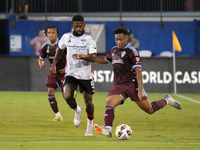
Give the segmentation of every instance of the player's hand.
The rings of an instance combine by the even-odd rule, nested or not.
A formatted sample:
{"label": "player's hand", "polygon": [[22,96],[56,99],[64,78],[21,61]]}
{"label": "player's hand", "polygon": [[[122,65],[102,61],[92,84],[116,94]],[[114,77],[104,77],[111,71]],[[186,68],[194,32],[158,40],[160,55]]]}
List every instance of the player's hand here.
{"label": "player's hand", "polygon": [[60,74],[65,74],[65,68],[61,69],[59,71]]}
{"label": "player's hand", "polygon": [[142,101],[147,99],[147,98],[144,94],[144,93],[145,92],[141,91],[142,92],[138,91],[138,96],[141,102]]}
{"label": "player's hand", "polygon": [[73,59],[77,59],[75,60],[80,59],[81,59],[81,56],[78,56],[81,54],[74,54],[72,55]]}
{"label": "player's hand", "polygon": [[45,64],[41,64],[40,67],[40,69],[43,69],[47,66]]}
{"label": "player's hand", "polygon": [[78,59],[84,59],[88,57],[88,55],[80,54],[73,54],[72,57],[77,60]]}
{"label": "player's hand", "polygon": [[50,68],[50,72],[54,74],[56,73],[56,66],[51,66]]}

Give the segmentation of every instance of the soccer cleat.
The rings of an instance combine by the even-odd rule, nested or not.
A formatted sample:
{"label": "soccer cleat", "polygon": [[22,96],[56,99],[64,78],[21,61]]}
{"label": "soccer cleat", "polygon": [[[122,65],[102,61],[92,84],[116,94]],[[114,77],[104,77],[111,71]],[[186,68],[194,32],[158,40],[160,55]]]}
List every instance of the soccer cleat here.
{"label": "soccer cleat", "polygon": [[55,118],[51,121],[63,121],[63,117],[59,116],[55,116]]}
{"label": "soccer cleat", "polygon": [[166,95],[164,99],[166,99],[168,101],[168,105],[172,106],[180,110],[182,109],[182,107],[180,103],[172,98],[170,95]]}
{"label": "soccer cleat", "polygon": [[81,121],[81,115],[82,107],[78,105],[76,106],[80,108],[80,111],[79,112],[75,111],[74,124],[75,127],[78,127],[80,125]]}
{"label": "soccer cleat", "polygon": [[103,126],[97,125],[99,124],[94,124],[94,128],[97,132],[98,133],[103,135],[107,137],[107,138],[111,138],[112,137],[112,133],[111,133],[110,129],[107,128]]}
{"label": "soccer cleat", "polygon": [[93,131],[90,131],[86,130],[85,135],[86,136],[93,136]]}

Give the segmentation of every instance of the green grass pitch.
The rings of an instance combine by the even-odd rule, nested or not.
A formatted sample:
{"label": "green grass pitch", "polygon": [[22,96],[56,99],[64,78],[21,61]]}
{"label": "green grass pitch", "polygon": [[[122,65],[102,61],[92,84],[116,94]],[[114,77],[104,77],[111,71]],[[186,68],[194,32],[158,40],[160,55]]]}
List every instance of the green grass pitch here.
{"label": "green grass pitch", "polygon": [[[127,99],[124,105],[115,108],[115,119],[112,133],[113,137],[109,139],[103,136],[98,134],[94,131],[94,135],[91,137],[85,137],[84,135],[86,128],[87,119],[85,109],[85,105],[81,94],[78,92],[77,103],[83,107],[81,125],[77,128],[73,126],[74,111],[69,108],[62,96],[61,92],[57,92],[56,95],[59,109],[64,119],[62,122],[52,122],[54,115],[49,105],[47,97],[47,92],[0,92],[0,150],[60,150],[64,149],[71,150],[102,150],[106,149],[123,150],[129,149],[138,150],[184,150],[200,150],[200,94],[179,94],[197,101],[195,102],[191,101],[173,94],[171,96],[181,102],[183,108],[181,111],[169,106],[166,107],[152,115],[150,115],[144,112],[133,102]],[[96,123],[104,125],[104,121],[105,101],[107,93],[102,93],[96,92],[93,97],[93,101],[95,105],[95,116],[94,123]],[[129,140],[118,140],[115,135],[114,131],[117,125],[122,123],[126,123],[132,128],[133,134]],[[162,98],[167,94],[163,93],[148,93],[148,96],[151,102]]]}

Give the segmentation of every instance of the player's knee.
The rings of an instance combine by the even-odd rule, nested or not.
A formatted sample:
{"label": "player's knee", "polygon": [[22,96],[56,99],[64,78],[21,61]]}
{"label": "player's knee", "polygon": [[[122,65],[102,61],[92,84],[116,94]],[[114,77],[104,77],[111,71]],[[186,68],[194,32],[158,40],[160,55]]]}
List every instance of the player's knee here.
{"label": "player's knee", "polygon": [[67,92],[66,91],[63,95],[64,99],[67,101],[71,99],[72,99],[73,95],[72,97],[71,93]]}
{"label": "player's knee", "polygon": [[51,88],[48,88],[48,95],[54,95],[55,93],[55,89]]}
{"label": "player's knee", "polygon": [[152,109],[145,109],[144,111],[149,114],[153,114],[154,112],[154,110]]}

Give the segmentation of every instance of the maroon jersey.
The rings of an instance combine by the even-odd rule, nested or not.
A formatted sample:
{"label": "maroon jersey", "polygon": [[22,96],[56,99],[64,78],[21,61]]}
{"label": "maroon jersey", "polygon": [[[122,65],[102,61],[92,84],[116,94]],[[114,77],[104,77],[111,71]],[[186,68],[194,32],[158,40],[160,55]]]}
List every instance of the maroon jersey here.
{"label": "maroon jersey", "polygon": [[[57,39],[56,43],[53,45],[51,45],[50,41],[47,41],[42,47],[40,54],[40,59],[44,60],[46,57],[50,60],[49,61],[51,65],[55,57],[56,49],[58,45],[59,40]],[[57,70],[60,70],[64,68],[65,68],[66,62],[66,53],[67,53],[66,49],[65,49],[61,58],[58,62],[57,61],[56,68],[57,72],[60,72]]]}
{"label": "maroon jersey", "polygon": [[125,47],[126,48],[120,49],[116,46],[112,48],[108,54],[106,55],[106,59],[108,62],[112,62],[113,69],[114,73],[114,84],[126,83],[130,83],[133,82],[137,84],[136,78],[136,74],[134,69],[137,67],[141,67],[141,65],[139,53],[136,49],[129,44]]}

